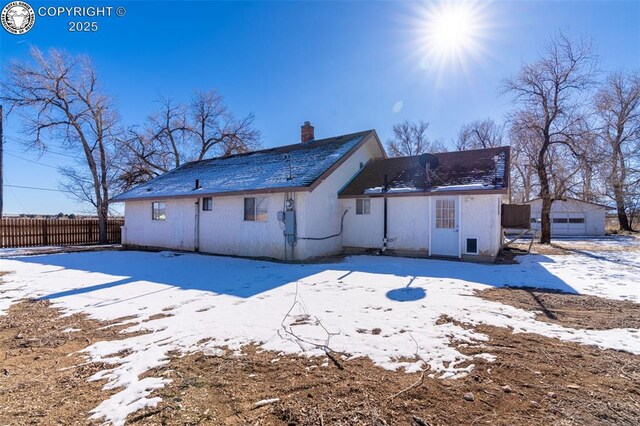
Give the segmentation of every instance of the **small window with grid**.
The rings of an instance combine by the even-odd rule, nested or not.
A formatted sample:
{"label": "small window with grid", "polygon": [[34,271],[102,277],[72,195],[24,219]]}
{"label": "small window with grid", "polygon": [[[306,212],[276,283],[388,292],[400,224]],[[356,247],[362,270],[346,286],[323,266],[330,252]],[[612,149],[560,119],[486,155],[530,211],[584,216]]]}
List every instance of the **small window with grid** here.
{"label": "small window with grid", "polygon": [[456,224],[455,213],[455,200],[451,199],[440,199],[436,201],[436,228],[443,229],[451,229],[455,228]]}
{"label": "small window with grid", "polygon": [[212,197],[206,197],[202,199],[202,210],[205,211],[212,211],[213,209],[213,201]]}
{"label": "small window with grid", "polygon": [[356,199],[356,214],[359,215],[369,215],[370,213],[370,199]]}
{"label": "small window with grid", "polygon": [[162,221],[166,220],[166,204],[163,202],[152,202],[152,220],[157,221]]}
{"label": "small window with grid", "polygon": [[256,221],[263,222],[267,221],[267,197],[250,197],[244,199],[244,221]]}

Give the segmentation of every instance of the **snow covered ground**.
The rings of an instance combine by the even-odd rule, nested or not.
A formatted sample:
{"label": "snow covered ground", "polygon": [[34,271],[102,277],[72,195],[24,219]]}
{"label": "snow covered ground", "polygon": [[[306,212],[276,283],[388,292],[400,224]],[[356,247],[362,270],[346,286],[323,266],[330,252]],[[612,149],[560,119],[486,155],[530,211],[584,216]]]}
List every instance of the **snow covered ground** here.
{"label": "snow covered ground", "polygon": [[[331,332],[329,344],[333,350],[368,357],[384,368],[416,371],[424,367],[421,361],[413,361],[417,346],[433,377],[458,377],[473,369],[473,360],[456,349],[460,342],[483,342],[488,336],[449,323],[435,324],[443,314],[462,322],[513,328],[514,332],[531,332],[564,340],[640,354],[640,331],[635,329],[592,330],[573,329],[535,320],[535,313],[475,297],[474,290],[506,286],[538,287],[640,302],[640,251],[598,251],[555,256],[528,255],[520,258],[520,265],[490,265],[434,260],[363,256],[350,257],[340,263],[296,265],[190,254],[105,251],[32,256],[0,259],[0,270],[12,271],[0,286],[0,315],[23,298],[45,298],[68,313],[83,312],[104,321],[133,315],[128,331],[147,330],[151,333],[91,345],[85,352],[90,360],[109,363],[112,368],[97,373],[92,379],[107,379],[107,388],[121,390],[94,409],[93,418],[122,425],[127,415],[159,401],[149,396],[153,390],[164,385],[166,379],[140,376],[150,369],[168,362],[167,353],[176,350],[186,352],[202,350],[214,356],[223,347],[238,349],[251,342],[260,343],[265,350],[323,356],[323,352],[309,342],[323,344]],[[283,331],[283,325],[305,341],[296,340]],[[172,315],[151,319],[156,314]],[[490,352],[482,356],[492,360]],[[370,332],[379,327],[380,334]]]}

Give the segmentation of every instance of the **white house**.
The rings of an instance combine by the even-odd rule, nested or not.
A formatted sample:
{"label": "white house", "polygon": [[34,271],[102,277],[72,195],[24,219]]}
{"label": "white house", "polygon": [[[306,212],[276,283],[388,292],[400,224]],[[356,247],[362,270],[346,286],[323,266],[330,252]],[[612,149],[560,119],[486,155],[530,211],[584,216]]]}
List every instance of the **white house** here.
{"label": "white house", "polygon": [[[552,236],[605,236],[605,215],[609,207],[604,205],[571,198],[565,200],[557,200],[552,203],[551,212],[551,232]],[[542,200],[538,198],[527,202],[531,207],[531,225],[532,229],[539,230],[541,225],[541,216]]]}
{"label": "white house", "polygon": [[422,256],[442,256],[487,261],[494,260],[501,246],[501,205],[508,202],[508,185],[509,147],[495,148],[372,160],[340,193],[342,210],[351,211],[355,214],[346,214],[342,242],[345,252],[356,251],[365,248],[381,248],[402,254]]}
{"label": "white house", "polygon": [[400,254],[463,257],[492,260],[500,248],[500,205],[508,199],[508,148],[503,148],[388,159],[376,133],[372,130],[319,140],[314,139],[313,128],[307,121],[302,128],[302,143],[237,155],[189,163],[115,197],[112,202],[125,202],[125,225],[122,230],[122,245],[135,248],[191,250],[217,254],[297,260],[354,251],[389,250]]}

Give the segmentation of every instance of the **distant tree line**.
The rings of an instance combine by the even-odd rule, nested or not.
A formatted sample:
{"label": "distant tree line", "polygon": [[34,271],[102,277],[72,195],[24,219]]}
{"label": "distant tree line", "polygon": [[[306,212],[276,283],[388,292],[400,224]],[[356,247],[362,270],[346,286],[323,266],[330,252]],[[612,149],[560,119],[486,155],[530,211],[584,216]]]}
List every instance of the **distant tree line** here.
{"label": "distant tree line", "polygon": [[[600,73],[591,41],[581,39],[575,40],[560,32],[545,43],[542,53],[536,60],[523,65],[516,75],[504,80],[500,88],[502,94],[511,98],[513,107],[502,125],[489,118],[471,122],[460,129],[457,139],[452,144],[458,151],[507,145],[511,146],[511,191],[514,202],[523,202],[538,197],[542,200],[541,223],[541,243],[549,243],[551,236],[550,212],[553,201],[574,197],[585,201],[600,202],[615,206],[620,230],[633,231],[634,221],[640,214],[640,70]],[[446,147],[442,141],[430,139],[427,134],[428,122],[413,123],[405,121],[393,126],[393,136],[387,143],[389,153],[394,156],[444,151]]]}

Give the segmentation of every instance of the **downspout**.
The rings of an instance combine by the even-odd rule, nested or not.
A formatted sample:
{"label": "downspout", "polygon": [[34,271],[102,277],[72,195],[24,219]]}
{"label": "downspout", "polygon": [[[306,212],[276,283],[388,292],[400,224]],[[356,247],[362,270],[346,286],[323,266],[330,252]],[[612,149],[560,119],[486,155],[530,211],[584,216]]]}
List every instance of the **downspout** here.
{"label": "downspout", "polygon": [[199,251],[199,247],[200,223],[200,199],[198,198],[195,203],[195,215],[194,238],[194,251],[198,252]]}
{"label": "downspout", "polygon": [[387,196],[386,194],[388,190],[388,175],[385,174],[384,177],[383,200],[384,205],[383,224],[383,246],[382,250],[383,254],[386,250],[388,241],[387,235],[388,231],[387,221],[388,213]]}
{"label": "downspout", "polygon": [[[194,237],[194,252],[198,252],[200,248],[199,246],[200,240],[200,200],[199,196],[196,200],[195,204]],[[199,179],[195,179],[195,186],[194,190],[198,191],[201,187]]]}

